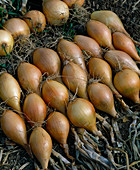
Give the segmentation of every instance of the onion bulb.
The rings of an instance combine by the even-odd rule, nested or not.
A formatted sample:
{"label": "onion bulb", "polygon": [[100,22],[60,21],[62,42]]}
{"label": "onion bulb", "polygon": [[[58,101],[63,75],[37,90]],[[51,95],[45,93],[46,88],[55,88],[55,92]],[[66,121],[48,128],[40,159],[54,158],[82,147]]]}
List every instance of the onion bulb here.
{"label": "onion bulb", "polygon": [[29,141],[29,143],[31,147],[31,149],[33,153],[36,157],[40,163],[43,169],[43,170],[47,170],[48,164],[52,149],[52,141],[50,136],[44,129],[40,127],[36,127],[31,134]]}
{"label": "onion bulb", "polygon": [[115,109],[113,96],[112,92],[109,87],[104,84],[98,83],[93,83],[88,86],[88,94],[91,101],[95,107],[96,108],[109,114],[115,118],[117,113]]}
{"label": "onion bulb", "polygon": [[110,65],[105,61],[101,59],[97,58],[91,58],[89,61],[89,71],[91,75],[94,79],[97,79],[98,78],[100,82],[101,82],[107,85],[112,90],[113,94],[115,94],[117,98],[121,98],[121,96],[115,88],[112,82],[112,71]]}
{"label": "onion bulb", "polygon": [[3,27],[10,32],[15,39],[19,38],[20,36],[22,39],[26,39],[25,38],[30,36],[30,31],[28,26],[24,20],[17,18],[12,18],[8,20],[7,20],[4,25]]}
{"label": "onion bulb", "polygon": [[52,80],[46,80],[43,85],[42,88],[42,95],[45,102],[51,107],[63,113],[64,114],[66,114],[66,110],[69,99],[69,96],[67,88],[62,84],[56,81]]}
{"label": "onion bulb", "polygon": [[69,103],[67,110],[67,115],[69,119],[72,123],[75,126],[81,128],[86,128],[84,129],[88,130],[94,134],[96,135],[100,132],[97,130],[96,123],[96,118],[94,106],[93,107],[92,103],[87,100],[80,98],[76,98],[75,100]]}
{"label": "onion bulb", "polygon": [[62,0],[70,7],[72,7],[74,5],[82,6],[83,5],[85,0]]}
{"label": "onion bulb", "polygon": [[10,32],[4,30],[0,30],[0,56],[5,56],[5,55],[10,53],[12,51],[14,43],[14,40],[11,34],[10,33]]}
{"label": "onion bulb", "polygon": [[30,10],[32,11],[28,11],[24,16],[25,18],[24,20],[27,24],[31,30],[33,32],[37,32],[35,31],[39,32],[42,32],[45,28],[46,24],[46,20],[45,15],[41,12],[37,10]]}
{"label": "onion bulb", "polygon": [[128,34],[124,28],[124,27],[120,19],[113,11],[105,10],[101,10],[99,11],[94,11],[91,15],[91,19],[94,20],[99,21],[106,25],[106,26],[112,30],[112,32],[117,32],[115,31],[120,32],[127,34]]}
{"label": "onion bulb", "polygon": [[18,78],[20,83],[23,88],[24,89],[30,92],[34,92],[40,95],[40,83],[42,79],[42,75],[40,70],[35,66],[29,63],[23,62],[24,63],[20,63],[20,66],[19,64],[17,72],[18,74]]}
{"label": "onion bulb", "polygon": [[49,133],[57,142],[61,144],[61,145],[64,149],[64,151],[68,157],[68,158],[72,159],[72,158],[69,154],[69,150],[68,146],[67,141],[68,136],[70,127],[68,119],[63,114],[59,112],[54,112],[50,113],[47,119],[46,124],[46,128]]}
{"label": "onion bulb", "polygon": [[57,80],[61,82],[60,71],[61,73],[61,63],[60,59],[58,55],[54,50],[47,48],[39,48],[35,50],[33,54],[33,64],[37,66],[41,71],[42,73],[46,73],[48,77],[49,76],[53,76],[57,77],[54,79]]}
{"label": "onion bulb", "polygon": [[6,136],[10,138],[13,141],[18,144],[23,146],[28,153],[28,154],[32,155],[31,154],[30,148],[27,142],[27,133],[25,124],[22,118],[14,112],[10,110],[5,110],[2,115],[1,120],[1,127]]}
{"label": "onion bulb", "polygon": [[72,62],[69,62],[68,64],[64,66],[62,73],[62,79],[65,84],[68,88],[69,89],[74,93],[76,93],[79,97],[83,98],[88,99],[87,90],[87,76],[84,70],[78,65]]}
{"label": "onion bulb", "polygon": [[59,53],[60,57],[63,62],[66,61],[70,61],[74,62],[74,63],[79,65],[83,70],[85,70],[86,73],[87,71],[87,69],[86,68],[84,59],[81,49],[74,43],[64,39],[61,39],[58,44],[57,47],[57,52]]}
{"label": "onion bulb", "polygon": [[74,41],[81,49],[82,50],[83,50],[89,55],[93,57],[102,58],[102,52],[100,47],[98,43],[93,39],[89,37],[81,35],[77,35],[74,37]]}
{"label": "onion bulb", "polygon": [[124,34],[120,32],[116,32],[114,33],[113,34],[113,42],[115,49],[117,49],[125,52],[129,55],[135,60],[140,61],[140,58],[138,54],[135,46],[132,40]]}
{"label": "onion bulb", "polygon": [[126,69],[130,69],[134,71],[138,74],[140,75],[140,71],[135,62],[128,54],[122,51],[118,50],[110,50],[106,52],[104,56],[105,60],[107,60],[108,63],[116,70]]}
{"label": "onion bulb", "polygon": [[121,94],[125,97],[130,99],[131,100],[135,103],[139,103],[139,97],[140,83],[139,85],[140,80],[138,75],[133,71],[129,69],[124,69],[126,70],[123,70],[117,73],[114,78],[114,85],[115,87],[120,93]]}
{"label": "onion bulb", "polygon": [[43,5],[42,3],[43,9],[43,13],[44,13],[49,24],[53,25],[60,26],[66,23],[69,17],[69,9],[67,5],[67,4],[62,1],[58,0],[43,0]]}
{"label": "onion bulb", "polygon": [[111,32],[108,27],[104,24],[98,21],[92,20],[91,20],[87,22],[87,31],[88,35],[97,41],[100,46],[111,49],[115,49],[114,48],[112,44],[112,37]]}
{"label": "onion bulb", "polygon": [[21,111],[20,103],[21,93],[21,89],[18,82],[17,81],[13,76],[8,73],[2,73],[0,76],[0,97],[4,102],[5,100],[6,104],[10,106],[14,109],[19,112]]}
{"label": "onion bulb", "polygon": [[35,93],[33,93],[28,95],[27,95],[24,102],[23,107],[23,111],[26,118],[32,127],[33,126],[41,126],[46,117],[47,113],[47,107],[45,103],[41,97]]}

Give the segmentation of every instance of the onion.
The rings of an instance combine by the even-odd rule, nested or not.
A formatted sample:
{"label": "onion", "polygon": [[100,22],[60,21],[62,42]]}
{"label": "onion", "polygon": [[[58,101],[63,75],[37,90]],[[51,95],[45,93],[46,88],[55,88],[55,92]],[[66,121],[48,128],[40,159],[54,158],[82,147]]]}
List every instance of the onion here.
{"label": "onion", "polygon": [[93,57],[102,58],[102,52],[100,47],[98,43],[93,39],[89,37],[81,35],[77,35],[74,37],[74,41],[81,49],[82,50],[83,50],[88,54]]}
{"label": "onion", "polygon": [[20,66],[19,64],[17,72],[18,74],[18,78],[21,85],[24,89],[30,92],[34,92],[40,95],[40,83],[42,79],[42,75],[40,70],[35,66],[29,63],[23,62],[24,63],[20,63]]}
{"label": "onion", "polygon": [[65,84],[72,92],[77,94],[78,96],[83,98],[88,99],[87,92],[87,76],[84,70],[78,65],[72,62],[70,62],[65,66],[64,67],[62,73],[62,79]]}
{"label": "onion", "polygon": [[92,103],[87,100],[80,98],[76,98],[74,101],[69,103],[67,110],[67,115],[69,119],[72,123],[75,126],[81,128],[86,128],[84,129],[88,130],[94,134],[96,135],[100,132],[97,130],[96,123],[96,118],[94,106],[93,107]]}
{"label": "onion", "polygon": [[[41,12],[37,10],[34,10],[30,11],[25,14],[25,18],[24,20],[27,24],[31,30],[33,32],[38,31],[36,32],[41,32],[45,29],[46,23],[45,15]],[[29,18],[31,19],[28,19]]]}
{"label": "onion", "polygon": [[98,21],[92,20],[91,20],[87,22],[87,31],[88,35],[97,41],[99,45],[106,48],[106,47],[110,49],[114,49],[113,45],[112,44],[112,39],[111,32],[108,27],[104,24]]}
{"label": "onion", "polygon": [[43,13],[44,13],[49,24],[53,25],[60,26],[66,23],[69,17],[69,9],[67,5],[67,4],[62,1],[58,0],[43,0],[43,5],[42,3],[43,9]]}
{"label": "onion", "polygon": [[14,43],[14,40],[11,34],[10,33],[10,32],[4,30],[0,30],[0,55],[3,56],[8,54],[12,51]]}
{"label": "onion", "polygon": [[139,103],[139,95],[140,85],[139,81],[140,83],[139,77],[135,72],[129,69],[124,69],[126,70],[123,70],[117,73],[114,78],[114,85],[119,92],[125,97],[130,99],[131,100],[135,103]]}
{"label": "onion", "polygon": [[76,4],[76,5],[81,6],[84,4],[85,0],[62,0],[70,7],[71,7]]}
{"label": "onion", "polygon": [[135,60],[140,61],[140,58],[138,54],[135,46],[132,40],[124,34],[119,32],[115,32],[114,34],[113,32],[113,42],[115,49],[117,49],[125,52],[129,55]]}
{"label": "onion", "polygon": [[25,39],[25,38],[30,36],[30,31],[28,26],[25,21],[21,20],[23,19],[16,18],[12,18],[12,19],[7,20],[4,25],[3,27],[10,32],[11,32],[12,36],[16,39],[20,37],[23,39]]}
{"label": "onion", "polygon": [[0,76],[0,97],[4,102],[5,100],[6,104],[10,106],[14,109],[19,112],[21,111],[20,102],[21,94],[21,90],[19,85],[17,81],[13,76],[8,73],[2,73]]}
{"label": "onion", "polygon": [[88,94],[91,101],[95,107],[96,108],[109,114],[114,117],[118,116],[116,115],[117,113],[114,106],[114,101],[112,92],[109,87],[103,84],[99,83],[93,83],[88,86]]}
{"label": "onion", "polygon": [[33,93],[28,95],[27,95],[24,102],[23,107],[23,111],[25,115],[26,118],[31,125],[32,126],[42,126],[42,124],[46,117],[47,113],[47,107],[45,103],[40,96],[35,93]]}
{"label": "onion", "polygon": [[45,102],[51,107],[52,107],[61,112],[64,114],[66,114],[66,108],[69,100],[69,96],[67,88],[62,84],[56,81],[52,80],[48,80],[46,81],[45,81],[42,87],[42,95]]}
{"label": "onion", "polygon": [[39,127],[38,127],[36,128],[35,128],[31,134],[29,141],[29,143],[31,147],[31,149],[33,153],[36,157],[40,163],[43,169],[43,170],[47,170],[48,164],[52,149],[52,141],[50,136],[43,128]]}
{"label": "onion", "polygon": [[74,63],[79,65],[81,68],[87,72],[87,69],[86,68],[84,59],[81,49],[75,44],[74,43],[67,40],[61,39],[58,44],[57,48],[57,52],[58,52],[60,56],[62,61],[64,62],[65,61],[70,61],[74,62]]}
{"label": "onion", "polygon": [[53,112],[51,113],[50,113],[47,119],[46,126],[46,128],[50,135],[58,142],[59,142],[64,149],[64,151],[68,157],[68,158],[72,159],[72,158],[69,154],[69,150],[68,146],[67,141],[68,136],[70,127],[68,119],[61,113],[59,112]]}
{"label": "onion", "polygon": [[125,33],[127,36],[128,34],[124,28],[124,27],[120,19],[113,11],[106,10],[102,10],[100,11],[94,11],[91,15],[91,19],[99,21],[103,23],[109,28],[113,31],[111,32],[117,32],[115,31]]}
{"label": "onion", "polygon": [[12,111],[10,110],[5,110],[2,115],[1,120],[1,127],[6,136],[8,137],[12,140],[18,144],[23,146],[30,156],[31,156],[31,153],[30,148],[27,142],[27,133],[25,124],[21,117]]}
{"label": "onion", "polygon": [[112,71],[110,65],[105,61],[101,59],[97,58],[91,58],[89,61],[89,71],[91,75],[94,79],[97,79],[97,77],[100,81],[101,82],[107,85],[112,91],[116,96],[117,98],[121,98],[121,96],[115,88],[112,82]]}
{"label": "onion", "polygon": [[135,62],[128,54],[122,51],[118,50],[109,50],[109,51],[105,53],[104,57],[107,61],[113,68],[117,70],[126,69],[130,69],[134,71],[138,74],[140,75],[140,71]]}
{"label": "onion", "polygon": [[61,63],[60,59],[58,55],[54,50],[47,48],[39,48],[35,50],[33,54],[33,64],[37,66],[41,71],[43,73],[47,73],[47,76],[55,76],[57,80],[61,82],[60,72],[61,70]]}

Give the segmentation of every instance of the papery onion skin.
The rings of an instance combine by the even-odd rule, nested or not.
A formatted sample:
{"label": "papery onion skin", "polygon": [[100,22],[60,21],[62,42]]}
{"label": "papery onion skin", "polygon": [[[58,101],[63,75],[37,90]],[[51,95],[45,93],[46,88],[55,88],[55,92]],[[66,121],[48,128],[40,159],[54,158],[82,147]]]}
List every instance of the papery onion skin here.
{"label": "papery onion skin", "polygon": [[30,124],[32,126],[42,126],[42,124],[44,121],[46,117],[47,113],[47,107],[45,103],[41,97],[35,93],[34,93],[27,95],[24,101],[23,107],[23,111],[25,116],[27,120]]}
{"label": "papery onion skin", "polygon": [[139,85],[140,80],[138,74],[133,71],[129,69],[124,69],[126,70],[123,70],[117,73],[114,78],[114,85],[115,87],[120,93],[121,94],[125,97],[128,98],[135,103],[140,103],[139,97],[140,83]]}
{"label": "papery onion skin", "polygon": [[17,111],[21,112],[19,111],[21,111],[20,103],[21,93],[21,89],[18,82],[17,81],[13,76],[8,73],[2,73],[0,76],[0,97],[5,103],[6,101],[6,104],[10,106]]}
{"label": "papery onion skin", "polygon": [[82,6],[84,4],[85,0],[62,0],[70,7],[72,7],[74,5]]}
{"label": "papery onion skin", "polygon": [[94,135],[97,131],[96,124],[96,119],[94,105],[93,107],[92,103],[87,100],[80,98],[78,98],[73,101],[69,103],[67,110],[67,115],[69,119],[72,123],[75,126],[81,128],[85,128],[85,129],[90,131],[94,133]]}
{"label": "papery onion skin", "polygon": [[106,26],[112,30],[112,32],[117,32],[115,31],[120,32],[122,32],[126,34],[128,34],[124,28],[124,27],[120,19],[113,11],[105,10],[101,10],[99,11],[95,11],[91,14],[91,18],[92,20],[96,20],[101,22],[105,24]]}
{"label": "papery onion skin", "polygon": [[12,19],[8,19],[5,23],[3,27],[10,32],[15,39],[16,39],[20,36],[22,36],[29,37],[30,35],[30,31],[28,26],[24,20],[17,18],[10,18]]}
{"label": "papery onion skin", "polygon": [[46,124],[46,128],[50,135],[57,141],[61,144],[64,145],[62,144],[67,144],[67,138],[69,133],[69,129],[70,127],[68,119],[63,114],[59,112],[54,112],[50,113],[47,119]]}
{"label": "papery onion skin", "polygon": [[88,99],[87,90],[87,76],[84,70],[78,65],[72,62],[69,62],[68,64],[64,66],[62,73],[62,79],[65,84],[68,88],[69,89],[74,93],[78,92],[77,93],[77,95],[82,98]]}
{"label": "papery onion skin", "polygon": [[8,54],[12,51],[14,44],[14,40],[10,32],[9,32],[5,30],[0,30],[0,56],[4,56]]}
{"label": "papery onion skin", "polygon": [[105,60],[107,60],[107,61],[114,69],[118,71],[119,69],[119,71],[123,69],[130,69],[134,71],[139,75],[140,75],[140,71],[135,62],[128,54],[122,51],[118,50],[110,50],[106,52],[104,56]]}
{"label": "papery onion skin", "polygon": [[31,134],[29,141],[30,147],[31,145],[31,149],[33,153],[36,157],[40,163],[43,169],[46,170],[47,170],[48,164],[52,149],[52,141],[50,136],[43,128],[39,127],[38,127],[36,128],[35,128]]}
{"label": "papery onion skin", "polygon": [[63,62],[66,61],[71,61],[75,63],[76,64],[78,64],[87,74],[87,70],[86,68],[84,59],[81,49],[74,43],[64,39],[61,39],[58,44],[57,47],[57,51],[60,57]]}
{"label": "papery onion skin", "polygon": [[140,61],[140,58],[138,54],[135,46],[132,40],[124,34],[120,32],[115,32],[115,34],[114,32],[112,36],[113,38],[113,42],[115,49],[120,50],[125,52],[129,55],[135,60]]}
{"label": "papery onion skin", "polygon": [[5,110],[2,115],[1,120],[1,127],[7,137],[8,137],[15,142],[21,145],[26,148],[27,144],[27,136],[26,127],[24,122],[21,117],[14,112],[10,110]]}
{"label": "papery onion skin", "polygon": [[66,114],[66,111],[67,105],[69,101],[69,96],[67,88],[62,84],[54,80],[46,80],[43,85],[42,88],[42,96],[45,102],[51,107],[52,107],[61,112],[64,114]]}
{"label": "papery onion skin", "polygon": [[110,87],[110,88],[117,98],[121,98],[122,97],[119,93],[115,88],[112,82],[112,71],[110,65],[105,61],[101,59],[97,58],[91,58],[89,61],[89,71],[91,76],[95,79],[97,79],[98,78],[100,82],[104,83],[105,84],[109,87]]}
{"label": "papery onion skin", "polygon": [[81,49],[82,50],[83,50],[89,55],[93,57],[102,58],[103,58],[102,56],[102,52],[100,47],[98,43],[93,39],[89,37],[81,35],[77,35],[74,37],[74,41]]}
{"label": "papery onion skin", "polygon": [[111,32],[108,27],[104,24],[98,21],[92,20],[91,20],[87,22],[87,31],[88,35],[97,41],[100,46],[111,49],[115,49],[114,48],[112,44],[112,37]]}
{"label": "papery onion skin", "polygon": [[117,115],[117,113],[115,109],[113,96],[112,92],[109,87],[103,84],[99,83],[93,83],[88,86],[88,94],[91,101],[95,107],[96,108],[109,114],[114,117],[118,116]]}
{"label": "papery onion skin", "polygon": [[35,50],[33,54],[33,64],[37,66],[41,71],[43,73],[47,73],[47,76],[52,76],[54,75],[59,76],[60,74],[61,67],[61,63],[60,59],[58,55],[54,50],[47,48],[39,48]]}
{"label": "papery onion skin", "polygon": [[[46,20],[45,15],[41,12],[37,10],[30,10],[32,11],[28,11],[24,16],[25,18],[24,20],[27,24],[31,30],[32,32],[36,32],[36,31],[38,32],[42,32],[45,28],[46,24]],[[26,19],[29,18],[31,19]]]}
{"label": "papery onion skin", "polygon": [[24,89],[30,92],[34,92],[40,95],[40,83],[42,79],[42,75],[40,70],[35,66],[29,63],[23,62],[18,66],[17,74],[18,72],[18,78],[21,85]]}
{"label": "papery onion skin", "polygon": [[43,0],[43,5],[42,3],[43,9],[43,13],[44,13],[49,24],[57,26],[60,26],[66,23],[69,17],[69,9],[67,5],[67,4],[62,1],[58,0]]}

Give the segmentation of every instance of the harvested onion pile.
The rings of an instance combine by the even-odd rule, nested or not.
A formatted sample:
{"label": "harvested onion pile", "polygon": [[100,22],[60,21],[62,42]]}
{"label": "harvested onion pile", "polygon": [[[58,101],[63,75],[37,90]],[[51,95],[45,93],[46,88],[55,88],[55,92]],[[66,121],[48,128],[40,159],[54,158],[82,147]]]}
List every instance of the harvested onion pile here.
{"label": "harvested onion pile", "polygon": [[[49,48],[42,47],[32,50],[32,55],[30,60],[23,61],[18,64],[16,72],[17,77],[4,72],[0,76],[0,98],[11,108],[4,111],[1,117],[1,127],[6,136],[18,144],[22,145],[30,156],[34,155],[40,163],[43,169],[48,169],[49,160],[53,168],[58,168],[53,161],[52,155],[60,159],[64,164],[70,168],[76,168],[78,159],[76,151],[76,157],[69,153],[69,147],[70,130],[75,138],[75,148],[84,159],[83,165],[86,166],[86,161],[90,163],[94,161],[108,169],[121,166],[116,163],[111,152],[117,143],[114,139],[113,127],[116,134],[116,121],[120,115],[116,103],[119,103],[126,112],[133,114],[127,103],[140,105],[139,95],[140,87],[140,78],[139,80],[140,71],[136,62],[140,60],[134,42],[130,36],[125,30],[122,23],[116,14],[110,11],[94,11],[91,16],[91,20],[87,22],[87,35],[75,35],[73,41],[63,38],[57,43],[56,50]],[[12,51],[14,40],[21,36],[25,38],[23,44],[29,41],[30,29],[34,34],[41,33],[45,28],[46,22],[52,25],[60,26],[67,22],[69,15],[69,8],[77,1],[73,1],[47,0],[43,0],[43,14],[39,11],[31,11],[26,14],[23,22],[26,27],[26,34],[23,34],[23,29],[20,30],[13,28],[6,23],[4,27],[10,27],[5,39],[0,38],[0,56],[7,55]],[[57,142],[64,150],[64,156],[56,154],[53,148],[53,141]],[[106,152],[105,156],[100,152],[99,143],[94,139],[97,137],[105,143]],[[102,129],[96,123],[96,118],[101,122],[102,126],[110,132],[110,136],[106,138],[102,133]],[[115,122],[110,125],[103,117],[107,116]],[[27,141],[26,123],[29,129],[33,129],[28,136],[31,135]],[[55,2],[63,6],[51,9]],[[76,5],[82,6],[84,2],[79,0]],[[58,12],[54,15],[51,15],[54,9]],[[59,11],[62,7],[63,12],[61,17]],[[3,46],[7,50],[4,54]],[[24,95],[20,92],[22,88]],[[16,22],[20,22],[15,17]],[[4,33],[0,29],[0,34]],[[9,50],[9,43],[11,47]]]}

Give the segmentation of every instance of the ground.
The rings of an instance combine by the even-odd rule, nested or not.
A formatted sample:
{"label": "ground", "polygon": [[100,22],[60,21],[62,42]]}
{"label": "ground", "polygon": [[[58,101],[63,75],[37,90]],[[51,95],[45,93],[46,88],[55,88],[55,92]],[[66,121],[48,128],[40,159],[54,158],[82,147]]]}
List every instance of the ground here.
{"label": "ground", "polygon": [[[64,26],[58,27],[51,26],[47,24],[44,33],[38,33],[30,35],[30,40],[21,46],[16,41],[13,52],[9,56],[5,57],[0,57],[0,72],[6,71],[13,75],[17,79],[17,73],[16,73],[18,65],[21,61],[27,61],[32,63],[32,51],[38,47],[47,47],[56,50],[58,41],[63,37],[68,40],[72,40],[74,35],[78,34],[87,35],[86,29],[86,25],[87,21],[89,21],[91,13],[96,10],[111,10],[119,16],[123,23],[126,30],[131,36],[135,40],[140,42],[140,1],[138,0],[85,0],[85,3],[82,8],[73,7],[70,11],[70,17],[68,21]],[[110,138],[109,131],[104,129],[101,123],[97,119],[97,126],[107,138],[110,145],[114,148],[119,148],[119,151],[112,151],[113,156],[116,163],[122,165],[116,167],[119,169],[138,169],[138,165],[140,162],[140,151],[139,136],[140,122],[138,116],[140,112],[140,105],[135,105],[127,99],[124,99],[134,113],[134,116],[130,115],[122,109],[118,101],[115,100],[115,104],[116,110],[121,114],[117,121],[120,133],[115,133],[115,145],[112,144]],[[23,170],[31,170],[36,168],[41,168],[40,164],[35,158],[31,159],[22,147],[16,144],[6,137],[0,127],[0,170]],[[74,144],[74,135],[71,131],[68,138],[68,142],[70,149],[70,153],[76,160],[76,166],[80,169],[106,169],[99,163],[92,164],[90,160],[81,155],[81,157],[78,157],[78,150],[77,153]],[[18,12],[21,4],[16,1],[12,1],[15,8],[15,10],[11,7],[7,5],[2,4],[2,7],[0,7],[0,13],[2,18],[1,23],[1,28],[4,21],[12,17],[19,17],[20,13]],[[37,9],[42,11],[42,5],[40,1],[36,1],[36,4],[33,0],[28,2],[27,6],[27,10],[32,9]],[[58,163],[60,169],[71,169],[70,166],[66,166],[61,159],[56,158],[53,153],[51,157],[55,162],[55,166],[56,168]],[[53,146],[54,150],[60,153],[65,157],[63,150],[57,142],[53,139]],[[98,146],[103,157],[107,158],[107,154],[102,140]],[[97,112],[103,116],[108,123],[112,124],[112,118],[104,113],[100,112],[97,109]],[[8,109],[5,103],[0,100],[0,115],[4,109]],[[23,103],[24,98],[27,93],[23,89],[23,94],[21,100],[21,106]],[[29,124],[27,124],[28,134],[28,138],[31,132]],[[140,46],[136,46],[136,47],[140,56]],[[49,170],[54,168],[50,162],[49,165]],[[119,138],[121,133],[121,139]],[[2,10],[6,9],[7,11]],[[114,130],[116,129],[114,126]]]}

